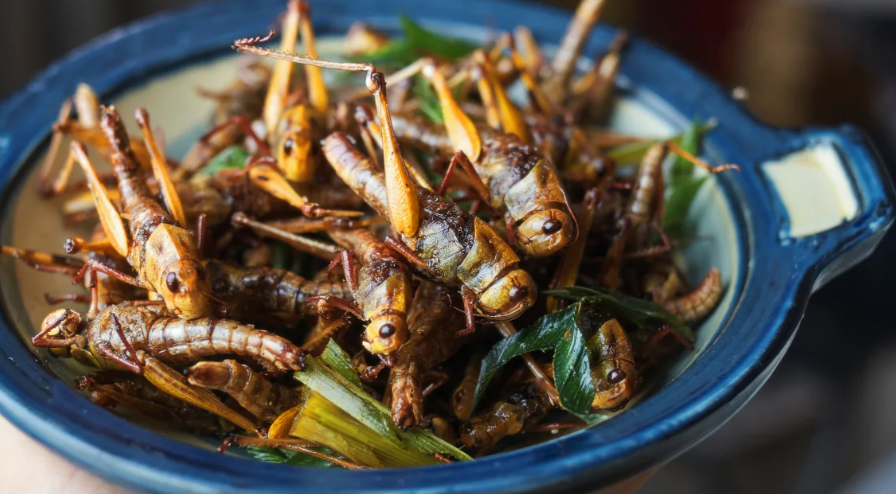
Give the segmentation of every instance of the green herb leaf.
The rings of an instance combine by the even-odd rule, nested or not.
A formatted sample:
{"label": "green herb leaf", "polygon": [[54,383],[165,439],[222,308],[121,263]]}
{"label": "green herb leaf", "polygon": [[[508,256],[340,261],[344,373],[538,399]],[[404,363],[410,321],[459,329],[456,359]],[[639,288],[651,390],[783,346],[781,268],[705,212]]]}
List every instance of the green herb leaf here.
{"label": "green herb leaf", "polygon": [[381,435],[397,441],[396,429],[389,417],[381,414],[377,405],[382,405],[366,392],[349,381],[314,357],[305,357],[305,370],[293,374],[295,378],[331,402],[363,424]]}
{"label": "green herb leaf", "polygon": [[590,412],[590,405],[594,397],[594,385],[591,377],[589,357],[583,336],[577,324],[580,304],[574,304],[564,309],[544,316],[532,325],[497,343],[484,358],[473,402],[473,410],[498,369],[514,358],[526,353],[534,351],[554,350],[554,378],[563,408],[576,413],[586,414]]}
{"label": "green herb leaf", "polygon": [[452,445],[419,428],[413,428],[403,431],[394,426],[391,420],[391,412],[387,407],[363,390],[314,357],[306,357],[305,362],[306,366],[304,371],[294,373],[295,378],[371,429],[410,450],[427,454],[437,453],[447,455],[459,460],[472,460],[470,456]]}
{"label": "green herb leaf", "polygon": [[[701,123],[696,117],[689,128],[685,130],[681,137],[679,144],[681,148],[695,156],[699,154],[699,143],[701,135]],[[670,170],[668,184],[673,184],[678,180],[690,178],[693,174],[694,169],[694,165],[681,157],[676,155],[672,166]]]}
{"label": "green herb leaf", "polygon": [[408,65],[425,56],[432,56],[451,61],[455,61],[468,55],[478,48],[476,44],[460,39],[445,36],[429,30],[423,27],[406,16],[402,14],[400,21],[404,35],[403,39],[393,41],[375,52],[347,58],[351,61],[373,63],[372,64],[402,67]]}
{"label": "green herb leaf", "polygon": [[[638,166],[641,162],[648,149],[655,144],[667,140],[671,140],[677,144],[682,145],[685,135],[691,128],[670,138],[672,139],[654,139],[618,146],[609,151],[607,155],[613,159],[618,166]],[[699,135],[701,136],[715,127],[715,122],[711,121],[699,125]]]}
{"label": "green herb leaf", "polygon": [[330,339],[320,357],[328,366],[357,387],[362,387],[362,382],[352,366],[351,357],[331,339]]}
{"label": "green herb leaf", "polygon": [[594,303],[615,313],[630,321],[643,330],[654,331],[662,325],[668,325],[684,339],[691,342],[695,341],[695,335],[691,329],[661,306],[652,302],[603,288],[596,289],[583,287],[570,287],[562,289],[542,292],[542,294],[577,300],[583,303]]}
{"label": "green herb leaf", "polygon": [[427,55],[435,56],[452,61],[465,57],[480,46],[467,41],[442,35],[424,28],[405,15],[401,15],[400,20],[405,36],[406,43]]}
{"label": "green herb leaf", "polygon": [[415,77],[413,89],[415,95],[420,102],[420,110],[427,119],[436,124],[444,124],[444,118],[438,97],[428,81],[421,77]]}
{"label": "green herb leaf", "polygon": [[[662,222],[662,226],[666,233],[673,237],[679,237],[685,234],[684,221],[693,201],[707,177],[706,175],[700,176],[695,176],[695,168],[693,164],[679,156],[676,156],[667,179],[665,191],[666,197],[666,205],[665,214]],[[695,119],[692,124],[683,134],[680,145],[682,149],[696,156],[699,154],[700,126],[699,120]]]}
{"label": "green herb leaf", "polygon": [[405,39],[393,41],[376,51],[371,53],[346,58],[350,61],[371,63],[376,65],[395,66],[405,66],[409,65],[421,57],[418,50]]}
{"label": "green herb leaf", "polygon": [[687,234],[684,221],[693,201],[703,184],[709,176],[705,175],[698,177],[690,177],[678,181],[676,185],[669,191],[669,195],[666,200],[665,213],[662,224],[662,227],[667,234],[674,238],[679,238]]}
{"label": "green herb leaf", "polygon": [[199,171],[202,173],[209,174],[213,174],[221,170],[228,169],[243,169],[249,156],[249,152],[242,146],[234,144],[226,148],[213,157],[208,164]]}
{"label": "green herb leaf", "polygon": [[[265,462],[287,464],[297,466],[303,466],[321,468],[337,467],[339,466],[322,459],[296,451],[258,446],[250,446],[245,449],[254,459]],[[325,447],[314,447],[314,449],[332,456],[340,456],[335,452]]]}

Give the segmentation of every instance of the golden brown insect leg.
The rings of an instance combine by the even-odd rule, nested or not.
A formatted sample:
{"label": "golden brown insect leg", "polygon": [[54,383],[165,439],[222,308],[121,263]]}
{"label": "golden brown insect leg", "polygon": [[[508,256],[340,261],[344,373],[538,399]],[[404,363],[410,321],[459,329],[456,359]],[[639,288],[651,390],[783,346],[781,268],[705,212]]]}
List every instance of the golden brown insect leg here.
{"label": "golden brown insect leg", "polygon": [[476,331],[475,313],[476,296],[474,292],[464,285],[461,289],[461,293],[464,307],[465,325],[465,329],[457,332],[456,336],[459,337],[465,336]]}
{"label": "golden brown insect leg", "polygon": [[[52,172],[54,163],[58,155],[62,142],[63,134],[54,131],[51,141],[50,147],[44,159],[41,170],[38,182],[38,191],[43,195],[48,195],[50,191],[49,186],[50,176]],[[57,124],[63,125],[69,118],[73,104],[71,99],[66,99],[61,108],[57,120]]]}
{"label": "golden brown insect leg", "polygon": [[437,193],[440,197],[445,193],[449,179],[458,163],[471,180],[471,184],[481,199],[487,202],[489,199],[489,191],[483,182],[477,171],[463,151],[457,151],[449,163],[442,183]]}
{"label": "golden brown insect leg", "polygon": [[39,271],[65,274],[70,276],[74,276],[84,267],[84,263],[78,259],[70,258],[59,255],[38,252],[30,250],[6,246],[0,246],[0,254],[12,257],[18,259],[31,268]]}
{"label": "golden brown insect leg", "polygon": [[247,226],[253,229],[258,235],[283,241],[292,247],[303,252],[306,252],[326,260],[331,260],[335,258],[339,252],[339,248],[335,245],[296,235],[289,233],[259,222],[252,220],[242,212],[235,212],[231,219],[232,223],[237,226]]}
{"label": "golden brown insect leg", "polygon": [[[91,259],[86,263],[89,269],[104,273],[123,282],[142,288],[149,290],[154,289],[139,279],[129,275],[112,267],[107,265],[96,259]],[[78,282],[81,280],[80,275],[73,281]]]}
{"label": "golden brown insect leg", "polygon": [[331,309],[339,310],[353,314],[359,319],[364,320],[363,314],[355,304],[342,298],[331,295],[321,295],[307,298],[307,303],[312,304],[317,304],[319,312],[325,312]]}
{"label": "golden brown insect leg", "polygon": [[141,352],[139,357],[143,363],[143,375],[155,386],[166,393],[217,415],[250,432],[257,433],[257,425],[252,421],[223,404],[215,395],[208,391],[188,384],[185,377],[181,374],[151,355]]}
{"label": "golden brown insect leg", "polygon": [[226,121],[212,128],[205,134],[198,139],[201,143],[207,143],[214,135],[230,126],[235,125],[239,127],[257,146],[259,153],[269,156],[271,155],[270,149],[267,145],[254,131],[251,126],[251,123],[245,115],[236,115],[231,117]]}
{"label": "golden brown insect leg", "polygon": [[671,140],[666,142],[667,147],[676,154],[686,160],[711,174],[715,174],[730,170],[740,171],[740,167],[735,164],[725,164],[713,167],[713,166],[698,158],[682,148],[675,142]]}
{"label": "golden brown insect leg", "polygon": [[387,236],[383,241],[386,246],[401,256],[409,262],[423,268],[427,267],[425,261],[419,257],[416,253],[405,245],[405,244],[391,236]]}
{"label": "golden brown insect leg", "polygon": [[54,305],[63,303],[68,302],[73,302],[85,304],[89,304],[91,301],[91,297],[86,295],[80,294],[63,294],[65,295],[52,296],[48,294],[44,294],[44,299],[48,305]]}
{"label": "golden brown insect leg", "polygon": [[341,252],[339,256],[333,259],[328,267],[328,275],[339,263],[343,267],[345,279],[349,284],[350,288],[353,292],[358,289],[357,276],[357,268],[356,266],[353,252],[346,249]]}

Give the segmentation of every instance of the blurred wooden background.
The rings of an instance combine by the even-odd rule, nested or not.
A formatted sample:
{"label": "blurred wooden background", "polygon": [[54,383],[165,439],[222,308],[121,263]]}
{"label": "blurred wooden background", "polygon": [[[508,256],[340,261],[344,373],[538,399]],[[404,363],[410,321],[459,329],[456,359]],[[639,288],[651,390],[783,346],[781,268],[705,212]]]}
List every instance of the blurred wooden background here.
{"label": "blurred wooden background", "polygon": [[[875,256],[859,268],[825,287],[813,298],[801,331],[781,369],[740,415],[713,437],[658,472],[642,491],[646,494],[763,493],[819,494],[896,493],[896,417],[889,406],[896,404],[896,345],[892,330],[896,325],[896,311],[890,310],[894,264],[889,253],[896,247],[892,234]],[[727,87],[743,87],[749,95],[746,105],[766,122],[787,126],[824,125],[851,122],[869,131],[889,164],[896,161],[896,0],[610,0],[605,19],[655,41],[696,66]],[[194,3],[190,0],[125,1],[119,0],[0,0],[0,98],[7,96],[52,61],[107,30],[153,13]],[[559,0],[553,3],[572,10],[577,0]]]}

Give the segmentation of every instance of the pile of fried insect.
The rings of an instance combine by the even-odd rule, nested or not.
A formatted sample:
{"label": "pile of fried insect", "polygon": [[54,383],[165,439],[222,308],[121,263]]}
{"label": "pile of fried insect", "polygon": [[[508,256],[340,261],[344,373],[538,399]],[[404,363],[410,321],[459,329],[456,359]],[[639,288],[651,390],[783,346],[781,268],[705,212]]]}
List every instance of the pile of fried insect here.
{"label": "pile of fried insect", "polygon": [[[47,298],[86,304],[86,313],[63,308],[49,313],[32,344],[100,369],[78,380],[78,385],[96,404],[245,448],[262,460],[357,469],[422,465],[466,460],[513,446],[518,440],[594,423],[622,410],[667,362],[694,342],[691,327],[712,312],[723,291],[719,272],[713,268],[697,286],[690,286],[671,258],[677,244],[695,240],[667,235],[707,175],[737,168],[734,164],[712,167],[694,155],[703,124],[663,141],[616,134],[605,127],[627,38],[620,33],[592,68],[579,77],[575,65],[605,1],[583,0],[551,62],[544,59],[526,27],[498,36],[487,48],[440,36],[403,17],[404,37],[393,39],[359,22],[345,37],[345,63],[318,59],[308,5],[291,0],[282,19],[280,51],[262,47],[276,35],[236,40],[232,48],[246,54],[227,90],[199,92],[217,103],[211,128],[179,162],[165,155],[146,109],[122,116],[83,84],[62,110],[40,181],[45,196],[71,195],[64,208],[69,222],[98,221],[93,238],[69,238],[65,257],[6,246],[2,251],[37,269],[73,276],[90,293]],[[86,145],[112,164],[112,173],[97,173]],[[76,163],[87,177],[82,183],[67,183]],[[134,117],[141,135],[129,135],[122,120]],[[54,172],[55,155],[69,154],[61,173]],[[676,176],[663,178],[667,157]],[[666,207],[676,193],[677,213]]]}

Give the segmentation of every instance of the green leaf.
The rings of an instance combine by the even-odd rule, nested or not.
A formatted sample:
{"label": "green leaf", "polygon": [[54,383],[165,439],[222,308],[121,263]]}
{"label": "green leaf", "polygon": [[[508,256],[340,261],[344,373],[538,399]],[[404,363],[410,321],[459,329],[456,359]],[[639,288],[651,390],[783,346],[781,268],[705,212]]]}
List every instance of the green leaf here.
{"label": "green leaf", "polygon": [[362,389],[357,387],[349,381],[314,357],[305,357],[305,370],[294,373],[294,377],[312,390],[318,393],[360,422],[381,435],[397,441],[396,429],[388,415],[384,416],[380,411],[377,405],[383,405]]}
{"label": "green leaf", "polygon": [[398,66],[400,67],[409,65],[421,57],[418,50],[405,39],[402,39],[391,42],[382,48],[372,53],[348,57],[348,61],[371,63],[375,65]]}
{"label": "green leaf", "polygon": [[353,367],[350,356],[331,339],[330,339],[320,357],[328,366],[357,387],[362,387],[362,383],[359,377],[356,373]]}
{"label": "green leaf", "polygon": [[428,81],[421,77],[415,77],[413,89],[415,95],[420,102],[420,110],[427,119],[436,124],[444,124],[444,118],[438,97]]}
{"label": "green leaf", "polygon": [[432,56],[451,61],[455,61],[468,55],[478,48],[476,44],[460,39],[445,36],[429,30],[423,27],[403,14],[399,19],[404,35],[403,39],[393,41],[382,48],[372,53],[349,57],[349,61],[372,63],[376,65],[384,65],[401,67],[406,66],[425,56]]}
{"label": "green leaf", "polygon": [[[695,156],[699,154],[699,143],[701,135],[701,123],[696,117],[689,128],[685,130],[681,137],[679,144],[681,148]],[[681,157],[676,155],[675,159],[670,170],[667,186],[674,185],[679,180],[685,180],[693,176],[694,165]]]}
{"label": "green leaf", "polygon": [[316,358],[307,356],[305,360],[306,367],[304,371],[294,373],[295,378],[371,429],[410,450],[428,454],[438,453],[448,455],[458,460],[472,460],[470,456],[457,448],[430,433],[419,428],[413,428],[403,431],[394,426],[391,420],[391,412],[388,408],[365,391],[348,380]]}
{"label": "green leaf", "polygon": [[666,200],[665,213],[662,223],[662,227],[667,234],[674,238],[679,238],[686,235],[686,231],[684,221],[693,201],[703,184],[709,176],[706,175],[698,177],[690,177],[686,179],[680,179],[673,188],[669,191],[669,195]]}
{"label": "green leaf", "polygon": [[[691,128],[689,129],[672,137],[671,139],[654,139],[618,146],[609,151],[607,155],[613,159],[618,166],[638,166],[641,162],[647,150],[654,144],[667,140],[670,140],[681,146],[685,135]],[[699,125],[699,134],[700,136],[713,129],[716,125],[714,121],[710,121]]]}
{"label": "green leaf", "polygon": [[565,309],[543,316],[532,325],[497,343],[484,358],[473,402],[473,410],[498,369],[514,358],[528,352],[554,349],[554,378],[563,408],[576,413],[586,414],[590,412],[590,405],[594,397],[594,385],[591,377],[589,357],[583,336],[577,324],[580,304],[573,304]]}
{"label": "green leaf", "polygon": [[[695,168],[693,164],[677,155],[669,172],[665,190],[666,200],[665,214],[662,221],[662,226],[666,233],[673,237],[681,237],[685,232],[684,221],[694,199],[708,176],[694,176]],[[681,145],[682,149],[696,156],[699,152],[700,130],[700,123],[696,118],[682,136]]]}
{"label": "green leaf", "polygon": [[659,305],[652,302],[620,293],[609,289],[600,288],[570,287],[565,289],[546,291],[541,293],[548,295],[577,300],[583,303],[593,303],[625,318],[643,330],[653,331],[664,324],[669,326],[687,341],[694,342],[695,338],[693,331],[676,317]]}
{"label": "green leaf", "polygon": [[400,20],[405,36],[405,42],[424,54],[443,58],[449,61],[455,61],[470,54],[480,46],[467,41],[442,35],[424,28],[405,15],[401,15]]}
{"label": "green leaf", "polygon": [[[272,448],[260,446],[250,446],[245,449],[254,459],[265,462],[287,464],[297,466],[301,466],[321,468],[338,467],[338,466],[328,461],[296,451],[285,449]],[[312,449],[334,456],[340,456],[335,452],[325,447],[313,447]]]}
{"label": "green leaf", "polygon": [[213,157],[208,164],[199,171],[202,173],[209,174],[213,174],[221,170],[228,169],[243,169],[249,156],[249,152],[242,146],[234,144],[226,148]]}

